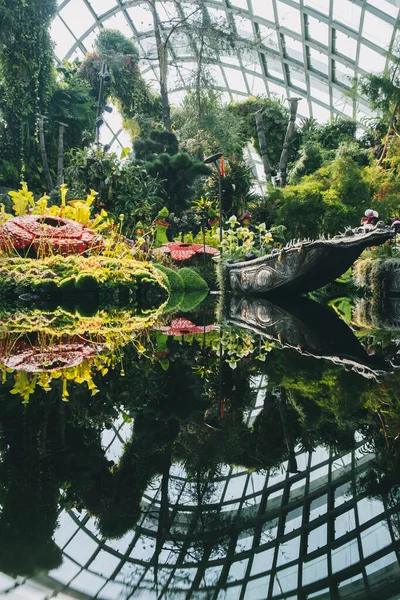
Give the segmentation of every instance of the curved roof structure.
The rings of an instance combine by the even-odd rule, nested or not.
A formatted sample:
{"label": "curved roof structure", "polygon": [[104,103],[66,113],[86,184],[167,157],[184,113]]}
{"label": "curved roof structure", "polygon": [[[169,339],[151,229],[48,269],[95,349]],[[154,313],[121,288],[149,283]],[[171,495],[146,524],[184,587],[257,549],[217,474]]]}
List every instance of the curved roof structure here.
{"label": "curved roof structure", "polygon": [[[366,101],[350,99],[349,93],[353,79],[369,72],[382,72],[388,64],[390,52],[396,42],[399,25],[400,0],[154,0],[164,38],[168,36],[170,99],[175,104],[181,98],[198,55],[197,43],[190,34],[190,23],[199,10],[206,10],[210,19],[225,25],[235,38],[235,50],[227,55],[219,54],[208,58],[214,83],[229,99],[238,99],[253,95],[274,95],[280,97],[300,97],[299,116],[311,116],[322,122],[335,115],[355,117],[361,122],[371,114]],[[58,59],[82,57],[91,49],[100,27],[116,29],[135,39],[140,53],[142,74],[157,89],[158,76],[153,22],[148,0],[58,0],[59,10],[51,28]],[[119,117],[115,116],[107,121],[112,133],[103,142],[108,143],[121,134]]]}

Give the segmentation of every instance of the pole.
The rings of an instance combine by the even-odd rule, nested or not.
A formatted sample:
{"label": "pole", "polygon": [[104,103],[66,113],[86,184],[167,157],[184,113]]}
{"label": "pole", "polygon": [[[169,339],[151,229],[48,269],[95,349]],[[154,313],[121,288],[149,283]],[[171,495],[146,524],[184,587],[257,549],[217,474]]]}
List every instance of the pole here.
{"label": "pole", "polygon": [[219,165],[216,160],[214,164],[215,164],[218,175],[218,180],[219,202],[219,239],[221,245],[223,237],[222,220],[222,176],[220,170]]}
{"label": "pole", "polygon": [[44,119],[47,118],[42,115],[38,115],[38,119],[39,139],[43,168],[43,172],[45,176],[48,190],[49,191],[53,190],[53,183],[49,167],[46,149],[45,145],[44,126]]}
{"label": "pole", "polygon": [[100,76],[100,82],[98,100],[96,116],[96,145],[98,149],[100,142],[100,128],[98,125],[98,120],[101,115],[102,110],[103,106],[103,100],[104,82],[105,64],[103,61]]}
{"label": "pole", "polygon": [[63,170],[64,148],[64,133],[65,127],[68,127],[68,125],[62,122],[58,122],[59,126],[58,150],[57,173],[57,186],[60,187],[64,182]]}

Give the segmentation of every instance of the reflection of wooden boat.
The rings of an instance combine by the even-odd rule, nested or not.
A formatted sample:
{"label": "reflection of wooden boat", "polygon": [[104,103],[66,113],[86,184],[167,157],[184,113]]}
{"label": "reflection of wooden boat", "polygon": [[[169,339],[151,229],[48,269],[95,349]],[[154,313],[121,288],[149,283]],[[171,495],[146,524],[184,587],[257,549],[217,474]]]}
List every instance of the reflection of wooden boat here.
{"label": "reflection of wooden boat", "polygon": [[279,344],[286,348],[291,348],[311,357],[326,359],[336,364],[343,365],[367,377],[374,377],[393,370],[392,366],[379,356],[369,355],[348,326],[331,310],[317,303],[305,298],[297,298],[295,302],[276,305],[263,298],[246,296],[231,296],[224,312],[226,322],[230,325],[235,325],[251,331]]}
{"label": "reflection of wooden boat", "polygon": [[226,262],[223,266],[223,278],[226,289],[242,293],[266,293],[277,289],[300,292],[312,291],[334,280],[348,269],[354,262],[365,248],[384,243],[393,235],[393,231],[388,228],[378,228],[372,231],[343,236],[337,236],[329,240],[318,240],[311,242],[305,241],[268,255],[247,261],[235,262]]}

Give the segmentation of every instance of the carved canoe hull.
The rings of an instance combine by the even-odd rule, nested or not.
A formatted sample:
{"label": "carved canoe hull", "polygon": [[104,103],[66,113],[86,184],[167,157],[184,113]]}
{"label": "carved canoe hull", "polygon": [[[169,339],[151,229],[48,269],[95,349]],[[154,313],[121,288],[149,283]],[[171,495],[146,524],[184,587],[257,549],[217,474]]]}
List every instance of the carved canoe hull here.
{"label": "carved canoe hull", "polygon": [[383,243],[393,236],[392,230],[384,228],[344,237],[339,236],[330,240],[319,240],[312,242],[304,242],[280,251],[248,261],[234,262],[227,262],[223,264],[223,279],[226,290],[240,293],[263,294],[275,290],[284,291],[308,292],[319,288],[329,283],[345,272],[354,262],[365,248]]}

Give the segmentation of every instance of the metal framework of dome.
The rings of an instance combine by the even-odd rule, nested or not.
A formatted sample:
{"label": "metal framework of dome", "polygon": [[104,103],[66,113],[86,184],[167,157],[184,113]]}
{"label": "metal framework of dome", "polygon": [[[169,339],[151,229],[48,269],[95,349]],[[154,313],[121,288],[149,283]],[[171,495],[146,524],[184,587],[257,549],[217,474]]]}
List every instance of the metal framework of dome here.
{"label": "metal framework of dome", "polygon": [[[210,66],[215,85],[227,99],[243,99],[251,95],[271,95],[283,98],[296,96],[302,98],[298,113],[300,117],[312,117],[325,122],[336,115],[356,118],[361,123],[372,114],[365,99],[352,99],[349,93],[354,78],[370,72],[382,72],[390,61],[390,52],[395,44],[398,32],[399,0],[198,0],[172,0],[166,1],[154,0],[164,37],[176,28],[168,43],[170,64],[169,78],[172,102],[178,102],[187,84],[188,74],[198,55],[196,43],[190,36],[190,18],[198,7],[206,10],[212,19],[224,20],[237,39],[235,51],[228,56],[220,55],[215,57]],[[53,23],[52,31],[57,59],[83,57],[90,50],[97,33],[101,27],[117,29],[135,40],[141,56],[142,75],[157,89],[158,76],[153,22],[148,0],[59,0],[58,14]],[[107,119],[109,133],[103,139],[103,144],[123,140],[120,123],[116,117]]]}

